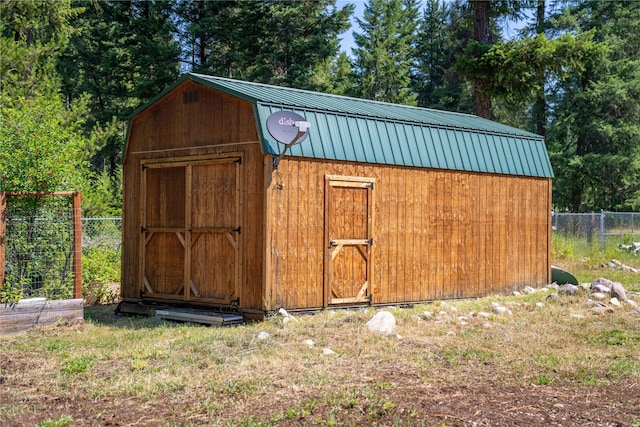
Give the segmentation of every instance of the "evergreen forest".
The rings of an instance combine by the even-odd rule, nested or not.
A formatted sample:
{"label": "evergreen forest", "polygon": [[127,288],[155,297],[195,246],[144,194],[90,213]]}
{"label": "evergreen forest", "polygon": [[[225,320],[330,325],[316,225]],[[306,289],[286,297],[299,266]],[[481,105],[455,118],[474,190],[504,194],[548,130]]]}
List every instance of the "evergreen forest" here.
{"label": "evergreen forest", "polygon": [[[116,216],[121,214],[121,166],[128,116],[189,71],[231,78],[403,104],[474,114],[545,136],[554,171],[553,202],[556,211],[585,212],[604,210],[627,211],[640,209],[640,3],[633,1],[552,0],[366,0],[362,16],[354,17],[354,5],[334,0],[0,0],[0,189],[6,191],[82,191],[84,216]],[[348,53],[341,48],[341,38],[353,32],[354,48]]]}

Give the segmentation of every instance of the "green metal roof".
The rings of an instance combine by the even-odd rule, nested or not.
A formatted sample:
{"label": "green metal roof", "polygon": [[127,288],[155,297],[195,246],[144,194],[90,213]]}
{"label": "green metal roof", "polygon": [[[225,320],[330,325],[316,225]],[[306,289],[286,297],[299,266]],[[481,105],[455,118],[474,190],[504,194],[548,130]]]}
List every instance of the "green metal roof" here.
{"label": "green metal roof", "polygon": [[540,177],[554,177],[543,137],[518,129],[472,115],[428,109],[247,82],[198,74],[189,74],[183,77],[254,103],[264,153],[278,154],[284,147],[273,139],[265,126],[269,115],[277,111],[289,110],[304,116],[311,125],[307,139],[291,148],[287,155],[314,158],[492,173]]}

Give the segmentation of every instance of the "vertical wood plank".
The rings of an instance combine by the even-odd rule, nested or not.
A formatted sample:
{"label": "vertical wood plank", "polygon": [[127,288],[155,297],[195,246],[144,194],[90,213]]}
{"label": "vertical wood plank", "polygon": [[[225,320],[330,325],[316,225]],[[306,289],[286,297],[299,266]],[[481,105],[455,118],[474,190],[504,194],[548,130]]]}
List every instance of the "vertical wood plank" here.
{"label": "vertical wood plank", "polygon": [[82,298],[82,232],[81,205],[82,195],[78,192],[74,192],[72,198],[73,222],[73,227],[74,239],[73,247],[74,289],[73,296],[76,300]]}
{"label": "vertical wood plank", "polygon": [[6,200],[6,193],[0,190],[0,290],[4,284],[4,280],[6,257],[6,211],[7,207]]}
{"label": "vertical wood plank", "polygon": [[[192,249],[192,199],[193,195],[192,188],[193,166],[187,165],[185,169],[184,202],[184,236],[185,240],[184,249],[184,278],[182,283],[185,300],[189,301],[191,298],[191,288],[190,283],[191,279]],[[168,199],[168,195],[164,194],[164,203],[167,203]]]}
{"label": "vertical wood plank", "polygon": [[267,311],[275,308],[276,303],[274,285],[275,281],[273,273],[275,271],[273,259],[274,253],[274,220],[275,210],[274,195],[277,190],[275,188],[275,179],[273,179],[273,168],[272,166],[273,156],[268,154],[263,156],[262,160],[263,168],[263,185],[261,189],[263,192],[263,218],[264,218],[262,230],[263,234],[263,240],[261,244],[263,261],[263,265],[261,275],[262,279],[261,290],[261,294],[263,302],[263,310]]}
{"label": "vertical wood plank", "polygon": [[331,296],[331,262],[330,258],[331,254],[330,245],[330,230],[331,226],[330,219],[330,206],[331,188],[329,179],[325,174],[324,181],[324,242],[323,246],[324,250],[324,293],[323,306],[328,306]]}

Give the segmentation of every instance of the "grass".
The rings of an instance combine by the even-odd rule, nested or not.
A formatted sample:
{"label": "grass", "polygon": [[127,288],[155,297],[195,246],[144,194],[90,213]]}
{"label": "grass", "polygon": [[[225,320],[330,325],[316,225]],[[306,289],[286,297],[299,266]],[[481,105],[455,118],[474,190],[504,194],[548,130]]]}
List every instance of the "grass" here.
{"label": "grass", "polygon": [[[485,405],[481,396],[511,396],[511,390],[537,390],[529,406],[539,404],[545,389],[554,400],[559,396],[577,396],[573,404],[578,405],[582,395],[597,395],[604,387],[607,395],[619,390],[621,396],[640,380],[640,317],[626,306],[609,315],[593,315],[585,297],[547,299],[548,290],[529,295],[489,297],[471,300],[441,301],[400,309],[388,308],[396,317],[400,339],[373,334],[364,327],[377,309],[324,311],[311,315],[297,315],[299,321],[283,323],[280,318],[238,326],[221,328],[167,322],[154,318],[114,317],[113,306],[87,307],[84,324],[38,329],[26,334],[0,338],[0,424],[50,426],[119,424],[259,426],[278,425],[460,425]],[[614,272],[627,289],[637,292],[638,275],[628,272],[589,270],[589,264],[607,261],[612,253],[593,251],[576,260],[563,258],[558,261],[578,267],[574,271],[582,282],[601,275],[610,278]],[[640,401],[627,401],[626,424],[639,425]],[[478,311],[491,312],[493,302],[511,306],[513,315],[477,316]],[[615,253],[621,262],[636,266],[640,261],[631,255]],[[505,417],[510,414],[492,407],[483,412]],[[562,242],[565,254],[578,251],[570,242]],[[603,404],[585,401],[585,414]],[[269,339],[256,339],[261,330],[270,333]],[[426,311],[434,313],[427,321],[419,315]],[[323,348],[331,348],[336,354],[323,356]],[[474,401],[464,413],[466,401]],[[611,411],[603,406],[602,417]],[[311,339],[316,344],[310,347],[305,341]]]}

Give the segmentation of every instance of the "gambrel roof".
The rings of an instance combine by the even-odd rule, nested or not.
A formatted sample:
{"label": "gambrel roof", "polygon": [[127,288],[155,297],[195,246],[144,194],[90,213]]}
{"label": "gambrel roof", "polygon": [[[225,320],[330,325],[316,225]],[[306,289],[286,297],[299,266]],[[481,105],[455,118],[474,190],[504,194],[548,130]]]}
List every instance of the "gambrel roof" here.
{"label": "gambrel roof", "polygon": [[[264,153],[279,154],[284,147],[274,140],[266,129],[267,117],[276,111],[289,110],[301,115],[312,125],[307,139],[288,150],[288,155],[311,158],[479,172],[551,178],[553,174],[543,137],[538,135],[472,115],[388,103],[242,81],[192,73],[184,76],[163,95],[187,79],[253,103]],[[155,100],[137,111],[139,112],[152,104]]]}

